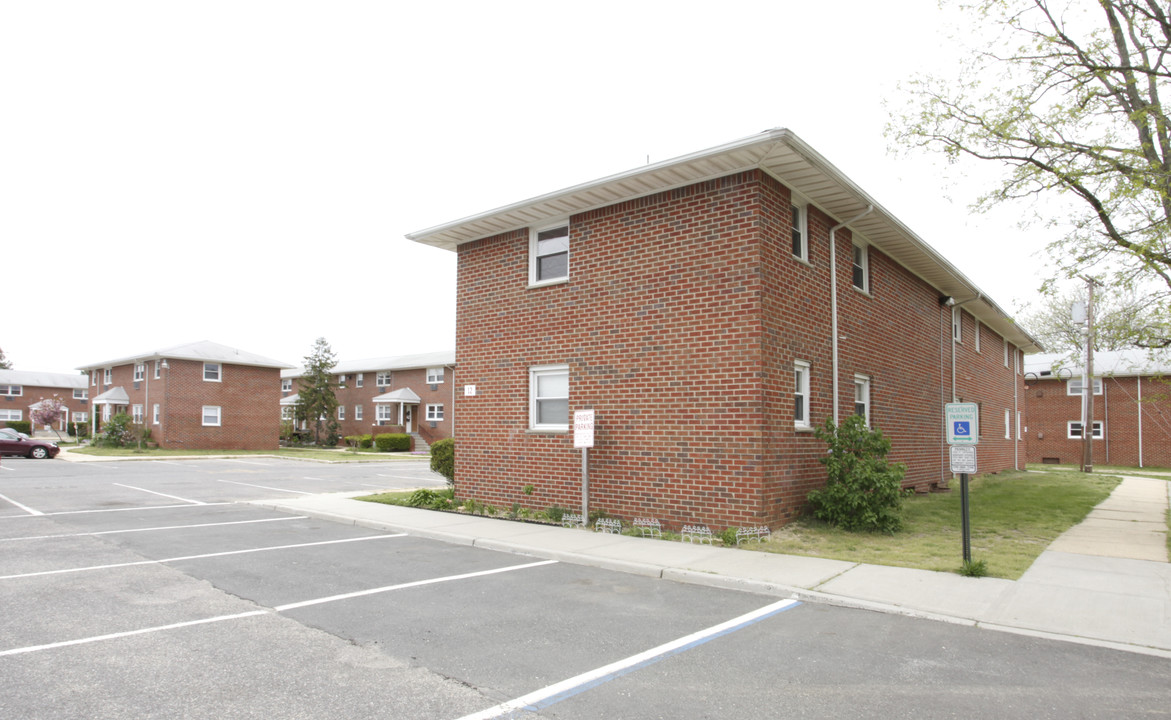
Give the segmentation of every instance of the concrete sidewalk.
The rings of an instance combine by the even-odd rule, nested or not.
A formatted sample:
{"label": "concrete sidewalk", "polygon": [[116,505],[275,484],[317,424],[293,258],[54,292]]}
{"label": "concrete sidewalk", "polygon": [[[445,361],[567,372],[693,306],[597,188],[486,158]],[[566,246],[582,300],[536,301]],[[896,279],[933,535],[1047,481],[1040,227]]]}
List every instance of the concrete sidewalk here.
{"label": "concrete sidewalk", "polygon": [[968,578],[954,574],[654,540],[355,501],[347,495],[320,495],[254,502],[269,508],[449,542],[673,580],[925,618],[1107,647],[1171,658],[1171,565],[1167,562],[1165,514],[1168,507],[1168,481],[1129,477],[1081,524],[1060,537],[1019,580]]}

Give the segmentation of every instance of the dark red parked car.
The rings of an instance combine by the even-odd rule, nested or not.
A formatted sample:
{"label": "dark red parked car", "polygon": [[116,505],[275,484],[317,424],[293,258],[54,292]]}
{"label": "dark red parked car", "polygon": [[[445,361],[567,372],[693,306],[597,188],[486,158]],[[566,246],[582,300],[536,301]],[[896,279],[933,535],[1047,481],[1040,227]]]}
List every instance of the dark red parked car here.
{"label": "dark red parked car", "polygon": [[56,443],[33,438],[10,428],[0,428],[0,455],[14,455],[37,459],[53,458],[59,453],[60,449]]}

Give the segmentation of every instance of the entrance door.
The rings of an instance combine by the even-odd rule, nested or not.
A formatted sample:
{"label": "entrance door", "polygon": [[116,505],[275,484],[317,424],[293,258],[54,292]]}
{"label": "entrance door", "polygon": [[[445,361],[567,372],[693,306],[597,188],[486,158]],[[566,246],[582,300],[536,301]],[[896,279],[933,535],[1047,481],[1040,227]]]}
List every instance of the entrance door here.
{"label": "entrance door", "polygon": [[413,406],[409,405],[403,405],[403,420],[404,430],[407,434],[413,432],[413,427],[412,423],[413,419]]}

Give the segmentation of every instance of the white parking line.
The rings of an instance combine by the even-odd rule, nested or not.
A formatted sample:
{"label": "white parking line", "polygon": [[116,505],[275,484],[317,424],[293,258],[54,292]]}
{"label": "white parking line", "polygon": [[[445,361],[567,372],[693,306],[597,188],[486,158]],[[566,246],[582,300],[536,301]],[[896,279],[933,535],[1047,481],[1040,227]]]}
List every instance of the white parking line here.
{"label": "white parking line", "polygon": [[376,473],[376,477],[382,477],[392,479],[408,480],[416,482],[429,478],[423,478],[415,476],[411,476],[393,475],[388,474]]}
{"label": "white parking line", "polygon": [[[287,609],[325,602],[342,600],[368,593],[354,593],[345,595],[338,595],[314,601],[306,601],[278,607],[270,610],[266,609],[189,621],[122,632],[0,651],[0,657],[29,653],[115,639],[200,625],[272,614]],[[555,563],[557,561],[543,561],[536,563],[529,563],[487,571],[458,575],[377,589],[376,592],[386,592],[391,590],[463,579],[518,570]]]}
{"label": "white parking line", "polygon": [[1,499],[23,510],[30,516],[43,516],[45,513],[35,510],[1,494],[0,495],[0,499]]}
{"label": "white parking line", "polygon": [[395,534],[368,536],[337,540],[266,547],[169,558],[157,560],[150,560],[44,571],[0,576],[0,580],[5,580],[54,575],[146,565],[155,565],[190,560],[205,559],[252,553],[346,543],[377,539],[405,537],[404,533]]}
{"label": "white parking line", "polygon": [[272,487],[234,481],[224,480],[216,480],[219,482],[244,486],[252,487],[269,490],[281,492],[310,495],[315,493],[310,492]]}
{"label": "white parking line", "polygon": [[272,463],[266,463],[250,461],[230,459],[222,459],[223,462],[227,462],[240,464],[253,465],[258,466],[267,467],[272,465]]}
{"label": "white parking line", "polygon": [[[198,506],[187,504],[183,505],[143,506],[137,506],[121,508],[114,508],[48,512],[43,514],[47,516],[105,513],[110,512],[120,512],[142,510],[154,510],[184,508],[193,508]],[[201,507],[209,507],[235,504],[230,502],[213,502],[211,503],[206,503]]]}
{"label": "white parking line", "polygon": [[519,710],[538,712],[547,707],[605,682],[707,642],[715,638],[741,629],[773,615],[801,604],[798,600],[789,599],[777,602],[725,622],[585,673],[479,712],[464,716],[461,720],[488,720],[508,715]]}
{"label": "white parking line", "polygon": [[0,542],[6,542],[26,540],[38,540],[107,535],[170,530],[211,527],[273,522],[302,519],[307,519],[307,516],[289,516],[287,517],[269,518],[252,520],[167,526],[161,526],[145,528],[136,528],[78,533],[20,537],[0,538]]}
{"label": "white parking line", "polygon": [[118,483],[112,483],[116,486],[127,488],[165,497],[196,505],[207,505],[204,501],[193,500],[177,496],[167,494],[147,489]]}

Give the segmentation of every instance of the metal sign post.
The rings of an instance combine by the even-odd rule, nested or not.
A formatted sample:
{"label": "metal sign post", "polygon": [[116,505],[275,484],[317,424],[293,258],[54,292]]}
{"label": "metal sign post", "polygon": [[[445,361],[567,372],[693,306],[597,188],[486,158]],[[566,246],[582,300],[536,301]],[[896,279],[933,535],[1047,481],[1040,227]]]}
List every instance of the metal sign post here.
{"label": "metal sign post", "polygon": [[962,555],[965,563],[971,563],[970,519],[969,504],[969,473],[976,473],[976,446],[979,438],[978,415],[978,406],[974,403],[948,403],[945,407],[946,431],[952,472],[960,474],[961,492]]}
{"label": "metal sign post", "polygon": [[588,525],[589,520],[588,507],[589,485],[588,474],[588,451],[594,444],[594,433],[595,417],[594,410],[579,410],[574,412],[574,447],[582,449],[582,519],[583,525]]}

